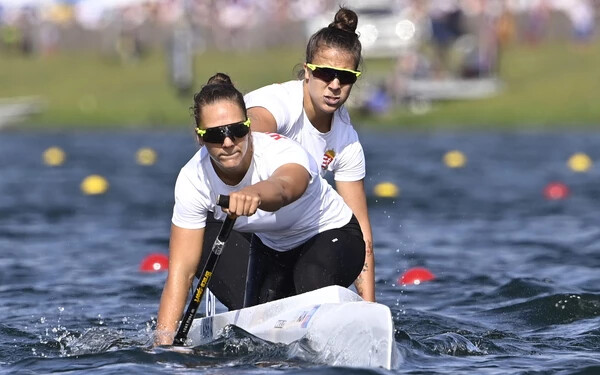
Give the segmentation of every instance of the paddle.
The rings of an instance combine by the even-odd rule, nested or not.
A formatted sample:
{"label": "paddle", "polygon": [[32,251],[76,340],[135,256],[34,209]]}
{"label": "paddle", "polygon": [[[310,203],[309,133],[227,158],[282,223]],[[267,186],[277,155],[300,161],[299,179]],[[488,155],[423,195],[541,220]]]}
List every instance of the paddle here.
{"label": "paddle", "polygon": [[[233,227],[235,220],[227,216],[222,225],[218,235],[214,242],[209,256],[202,272],[195,291],[180,325],[174,340],[173,345],[178,346],[183,346],[185,342],[199,306],[203,295],[213,273],[217,262]],[[225,195],[219,195],[216,203],[220,206],[226,208],[229,206],[229,196]]]}

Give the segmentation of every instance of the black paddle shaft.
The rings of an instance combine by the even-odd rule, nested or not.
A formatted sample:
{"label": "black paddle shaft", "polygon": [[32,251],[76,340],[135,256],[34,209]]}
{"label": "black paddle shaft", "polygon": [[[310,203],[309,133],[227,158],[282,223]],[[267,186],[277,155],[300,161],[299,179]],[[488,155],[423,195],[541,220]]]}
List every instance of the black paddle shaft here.
{"label": "black paddle shaft", "polygon": [[[222,225],[218,235],[214,242],[210,253],[202,272],[194,293],[186,311],[174,340],[173,345],[180,346],[184,345],[201,301],[201,299],[207,287],[218,260],[236,220],[227,216]],[[219,195],[217,202],[219,206],[226,208],[229,206],[229,196],[223,195]]]}

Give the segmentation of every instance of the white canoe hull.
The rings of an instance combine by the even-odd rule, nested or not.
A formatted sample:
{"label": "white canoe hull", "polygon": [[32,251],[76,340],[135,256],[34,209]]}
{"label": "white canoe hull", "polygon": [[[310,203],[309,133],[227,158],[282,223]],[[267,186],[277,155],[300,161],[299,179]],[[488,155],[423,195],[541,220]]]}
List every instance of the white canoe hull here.
{"label": "white canoe hull", "polygon": [[257,337],[275,343],[289,344],[302,339],[317,355],[316,362],[337,366],[394,368],[398,358],[394,335],[393,322],[389,308],[385,305],[363,301],[360,297],[348,289],[337,286],[331,286],[310,292],[251,307],[219,314],[209,317],[195,319],[188,335],[190,345],[197,345],[216,338],[226,325],[235,325]]}

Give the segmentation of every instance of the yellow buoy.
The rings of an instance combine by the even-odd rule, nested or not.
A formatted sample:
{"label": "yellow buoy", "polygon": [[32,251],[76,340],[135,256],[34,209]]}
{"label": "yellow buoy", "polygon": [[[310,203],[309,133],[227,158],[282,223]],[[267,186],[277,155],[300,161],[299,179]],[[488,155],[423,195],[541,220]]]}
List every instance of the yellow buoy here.
{"label": "yellow buoy", "polygon": [[53,166],[59,166],[63,164],[66,158],[66,154],[61,148],[53,146],[47,149],[43,154],[43,161],[46,165]]}
{"label": "yellow buoy", "polygon": [[380,183],[375,186],[374,191],[375,195],[379,197],[389,198],[393,198],[398,196],[399,192],[399,188],[394,184],[390,182],[382,182],[384,183]]}
{"label": "yellow buoy", "polygon": [[570,169],[576,172],[586,172],[592,167],[593,163],[589,156],[584,153],[576,153],[570,157],[567,163]]}
{"label": "yellow buoy", "polygon": [[89,195],[97,195],[105,193],[108,190],[109,184],[105,178],[99,175],[90,175],[83,180],[81,184],[81,189],[84,194]]}
{"label": "yellow buoy", "polygon": [[443,158],[443,161],[446,166],[450,168],[459,168],[464,167],[467,161],[467,159],[465,155],[461,152],[457,150],[453,150],[446,153]]}
{"label": "yellow buoy", "polygon": [[152,165],[156,162],[157,158],[157,154],[153,149],[149,148],[142,148],[137,151],[136,155],[136,159],[138,163],[138,164],[146,166]]}

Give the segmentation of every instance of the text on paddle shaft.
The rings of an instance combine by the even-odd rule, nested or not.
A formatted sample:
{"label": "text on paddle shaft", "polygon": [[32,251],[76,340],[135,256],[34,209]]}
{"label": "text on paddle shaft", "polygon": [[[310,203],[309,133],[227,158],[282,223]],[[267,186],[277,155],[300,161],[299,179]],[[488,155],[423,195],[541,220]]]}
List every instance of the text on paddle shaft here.
{"label": "text on paddle shaft", "polygon": [[200,283],[200,287],[198,288],[197,288],[194,299],[195,302],[199,303],[205,288],[209,280],[212,275],[212,272],[208,271],[206,271]]}

